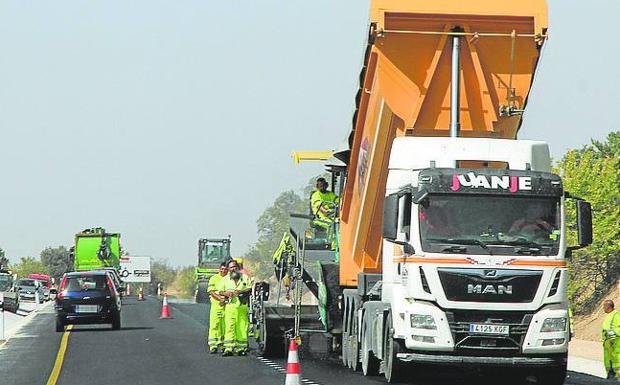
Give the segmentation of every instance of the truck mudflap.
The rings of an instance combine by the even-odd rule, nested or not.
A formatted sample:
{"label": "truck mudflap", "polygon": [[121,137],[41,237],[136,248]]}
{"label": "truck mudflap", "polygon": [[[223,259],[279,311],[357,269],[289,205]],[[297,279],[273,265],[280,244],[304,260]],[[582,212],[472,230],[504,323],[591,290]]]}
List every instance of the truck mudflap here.
{"label": "truck mudflap", "polygon": [[407,352],[409,353],[398,353],[397,357],[400,361],[424,364],[453,365],[474,365],[497,366],[539,367],[546,366],[565,366],[567,363],[567,356],[537,357],[499,357],[467,356],[441,355],[417,353]]}

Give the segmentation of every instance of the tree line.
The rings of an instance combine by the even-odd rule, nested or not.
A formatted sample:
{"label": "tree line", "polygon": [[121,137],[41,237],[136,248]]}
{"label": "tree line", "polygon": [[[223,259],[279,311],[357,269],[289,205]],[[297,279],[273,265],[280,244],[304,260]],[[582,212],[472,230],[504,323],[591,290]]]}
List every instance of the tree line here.
{"label": "tree line", "polygon": [[46,274],[58,280],[63,274],[72,270],[73,265],[70,259],[70,250],[64,246],[48,247],[41,251],[38,259],[30,256],[21,257],[19,261],[14,264],[10,264],[5,252],[1,247],[0,250],[0,267],[8,269],[20,277],[25,277],[31,274]]}
{"label": "tree line", "polygon": [[[616,284],[620,275],[620,132],[611,132],[604,141],[593,140],[590,144],[578,149],[570,149],[557,164],[555,172],[562,176],[565,190],[570,192],[574,196],[585,199],[592,204],[593,216],[593,244],[587,248],[575,252],[569,260],[569,296],[576,313],[586,313],[592,310],[606,293]],[[567,227],[569,235],[569,245],[576,245],[575,206],[567,204]]]}

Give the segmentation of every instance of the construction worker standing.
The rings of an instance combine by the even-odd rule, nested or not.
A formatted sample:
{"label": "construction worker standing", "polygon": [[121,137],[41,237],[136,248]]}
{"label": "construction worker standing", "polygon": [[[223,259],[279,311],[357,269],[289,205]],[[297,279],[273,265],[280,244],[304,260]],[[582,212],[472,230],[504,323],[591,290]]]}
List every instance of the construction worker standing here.
{"label": "construction worker standing", "polygon": [[220,282],[227,277],[228,271],[225,261],[220,265],[218,274],[214,275],[210,278],[208,283],[207,292],[210,297],[210,314],[209,321],[208,342],[210,353],[214,354],[218,352],[218,348],[223,350],[224,334],[225,329],[224,324],[224,310],[226,298],[218,293],[217,287]]}
{"label": "construction worker standing", "polygon": [[608,379],[617,378],[619,377],[620,361],[620,312],[615,309],[614,301],[606,300],[603,304],[603,308],[606,315],[602,327],[602,339],[604,351],[604,363]]}
{"label": "construction worker standing", "polygon": [[224,339],[224,356],[230,356],[236,353],[241,356],[246,355],[248,347],[249,309],[248,305],[251,288],[251,282],[249,278],[241,273],[238,264],[235,260],[231,260],[228,264],[228,269],[229,273],[227,277],[221,280],[218,288],[220,295],[226,297],[226,302],[224,313],[225,332]]}

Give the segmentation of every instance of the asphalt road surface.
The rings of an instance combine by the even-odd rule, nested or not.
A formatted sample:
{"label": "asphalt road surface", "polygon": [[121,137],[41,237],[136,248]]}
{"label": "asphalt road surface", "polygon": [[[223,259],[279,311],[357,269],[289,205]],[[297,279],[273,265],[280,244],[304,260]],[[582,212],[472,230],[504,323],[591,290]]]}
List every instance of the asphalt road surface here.
{"label": "asphalt road surface", "polygon": [[[174,319],[160,320],[161,303],[152,298],[140,303],[134,298],[125,298],[123,305],[121,331],[112,331],[109,325],[89,325],[77,326],[67,333],[55,333],[54,328],[54,313],[52,307],[45,308],[19,333],[0,348],[0,384],[21,385],[54,385],[54,367],[58,375],[56,385],[111,385],[155,385],[186,384],[243,385],[248,384],[265,385],[284,384],[286,364],[284,360],[269,360],[251,355],[246,357],[224,357],[208,354],[204,340],[208,317],[206,305],[177,303],[171,304]],[[360,385],[385,383],[382,377],[365,377],[342,367],[339,361],[307,360],[301,362],[304,385]],[[446,369],[428,368],[417,372],[409,384],[422,385],[509,384],[511,377],[508,372],[489,374],[463,374]],[[569,372],[568,385],[595,385],[608,383],[598,378]],[[66,350],[62,353],[63,339]]]}

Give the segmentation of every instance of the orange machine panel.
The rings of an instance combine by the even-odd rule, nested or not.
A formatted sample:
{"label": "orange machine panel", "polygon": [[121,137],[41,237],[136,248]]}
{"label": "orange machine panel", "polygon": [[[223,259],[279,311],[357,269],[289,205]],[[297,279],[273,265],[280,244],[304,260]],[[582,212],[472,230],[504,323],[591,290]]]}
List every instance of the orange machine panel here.
{"label": "orange machine panel", "polygon": [[381,272],[382,211],[389,156],[393,139],[402,135],[425,136],[449,136],[452,41],[454,36],[460,36],[460,136],[475,137],[516,138],[546,32],[547,24],[547,6],[545,0],[523,0],[513,3],[490,0],[373,0],[371,6],[371,23],[368,52],[364,67],[353,130],[350,159],[342,202],[340,233],[340,283],[344,286],[356,286],[358,272]]}

